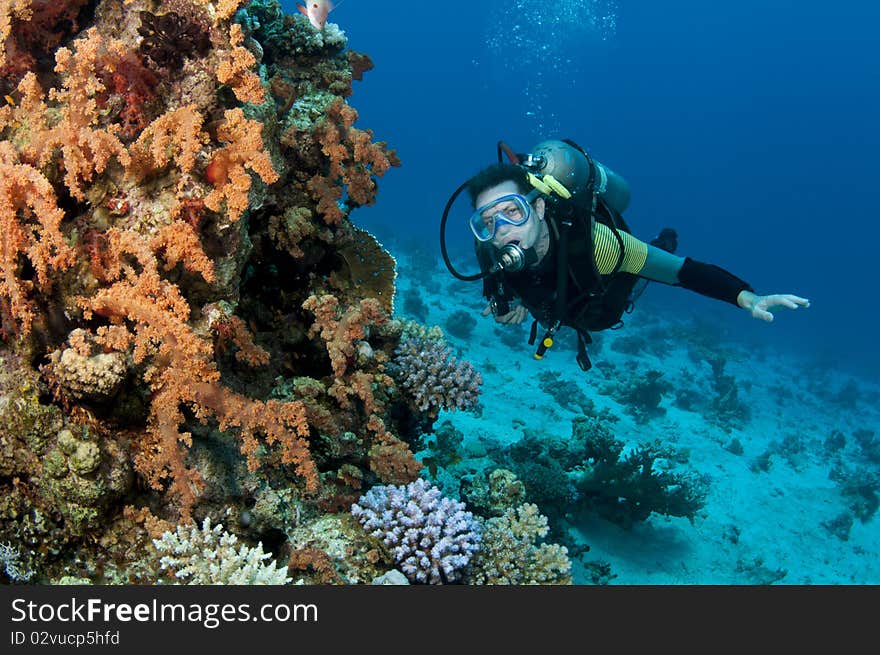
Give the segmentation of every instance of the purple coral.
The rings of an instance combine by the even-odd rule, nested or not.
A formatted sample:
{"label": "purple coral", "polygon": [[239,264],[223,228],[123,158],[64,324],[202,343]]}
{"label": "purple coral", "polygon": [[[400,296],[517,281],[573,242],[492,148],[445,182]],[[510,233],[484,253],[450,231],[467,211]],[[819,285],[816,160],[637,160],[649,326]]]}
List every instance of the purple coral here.
{"label": "purple coral", "polygon": [[480,526],[472,513],[464,510],[464,503],[443,497],[439,489],[420,478],[407,485],[374,486],[351,509],[352,514],[370,535],[381,540],[391,551],[395,561],[411,582],[436,584],[454,582],[460,579],[464,569],[478,549],[480,541]]}
{"label": "purple coral", "polygon": [[400,386],[412,397],[416,407],[421,411],[437,412],[441,409],[447,410],[466,409],[476,405],[482,382],[482,377],[469,362],[457,362],[455,357],[449,357],[450,349],[440,340],[414,338],[403,338],[395,351],[389,370]]}

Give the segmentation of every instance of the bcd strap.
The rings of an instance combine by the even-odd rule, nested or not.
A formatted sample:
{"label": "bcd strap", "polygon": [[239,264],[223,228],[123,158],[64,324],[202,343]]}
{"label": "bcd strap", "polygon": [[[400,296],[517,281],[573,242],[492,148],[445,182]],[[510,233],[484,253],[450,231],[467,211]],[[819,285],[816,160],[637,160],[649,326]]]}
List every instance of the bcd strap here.
{"label": "bcd strap", "polygon": [[528,342],[529,346],[534,345],[537,334],[538,321],[534,320],[531,326],[529,339]]}
{"label": "bcd strap", "polygon": [[592,342],[592,339],[589,334],[578,330],[578,353],[576,360],[582,371],[588,371],[593,366],[588,353],[586,346],[587,344]]}

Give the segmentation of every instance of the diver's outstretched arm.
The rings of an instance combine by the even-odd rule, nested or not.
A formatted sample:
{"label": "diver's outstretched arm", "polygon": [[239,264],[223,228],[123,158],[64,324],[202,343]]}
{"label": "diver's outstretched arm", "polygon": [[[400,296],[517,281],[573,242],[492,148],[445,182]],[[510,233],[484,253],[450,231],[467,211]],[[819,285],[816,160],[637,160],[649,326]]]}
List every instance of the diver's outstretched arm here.
{"label": "diver's outstretched arm", "polygon": [[720,267],[699,262],[690,258],[681,258],[653,246],[649,245],[644,268],[637,273],[646,278],[684,287],[706,296],[735,304],[749,312],[755,318],[771,323],[775,316],[768,310],[778,307],[793,309],[810,307],[810,300],[791,294],[757,295],[749,284]]}

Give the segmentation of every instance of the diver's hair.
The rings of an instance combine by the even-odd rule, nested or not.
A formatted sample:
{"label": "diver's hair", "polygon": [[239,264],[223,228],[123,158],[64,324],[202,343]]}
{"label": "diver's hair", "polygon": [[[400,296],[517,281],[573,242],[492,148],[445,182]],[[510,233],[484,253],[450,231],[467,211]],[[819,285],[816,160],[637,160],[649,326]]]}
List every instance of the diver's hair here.
{"label": "diver's hair", "polygon": [[531,189],[526,171],[519,166],[508,163],[497,163],[484,168],[469,180],[467,187],[472,206],[476,206],[476,198],[487,189],[509,181],[516,183],[518,193],[526,195]]}

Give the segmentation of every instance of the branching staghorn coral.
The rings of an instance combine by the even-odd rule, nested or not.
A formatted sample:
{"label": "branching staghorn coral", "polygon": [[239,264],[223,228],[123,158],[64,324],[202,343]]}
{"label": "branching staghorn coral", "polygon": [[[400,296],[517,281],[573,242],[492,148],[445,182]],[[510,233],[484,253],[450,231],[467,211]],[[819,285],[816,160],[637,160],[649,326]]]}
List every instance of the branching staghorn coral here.
{"label": "branching staghorn coral", "polygon": [[271,554],[263,552],[261,543],[255,547],[239,544],[236,536],[226,531],[220,523],[212,527],[210,518],[206,517],[200,527],[194,524],[177,526],[176,530],[163,533],[160,539],[154,539],[153,543],[160,554],[160,569],[169,572],[183,584],[196,585],[286,585],[292,580],[286,574],[286,568],[277,568],[275,562],[269,562]]}

